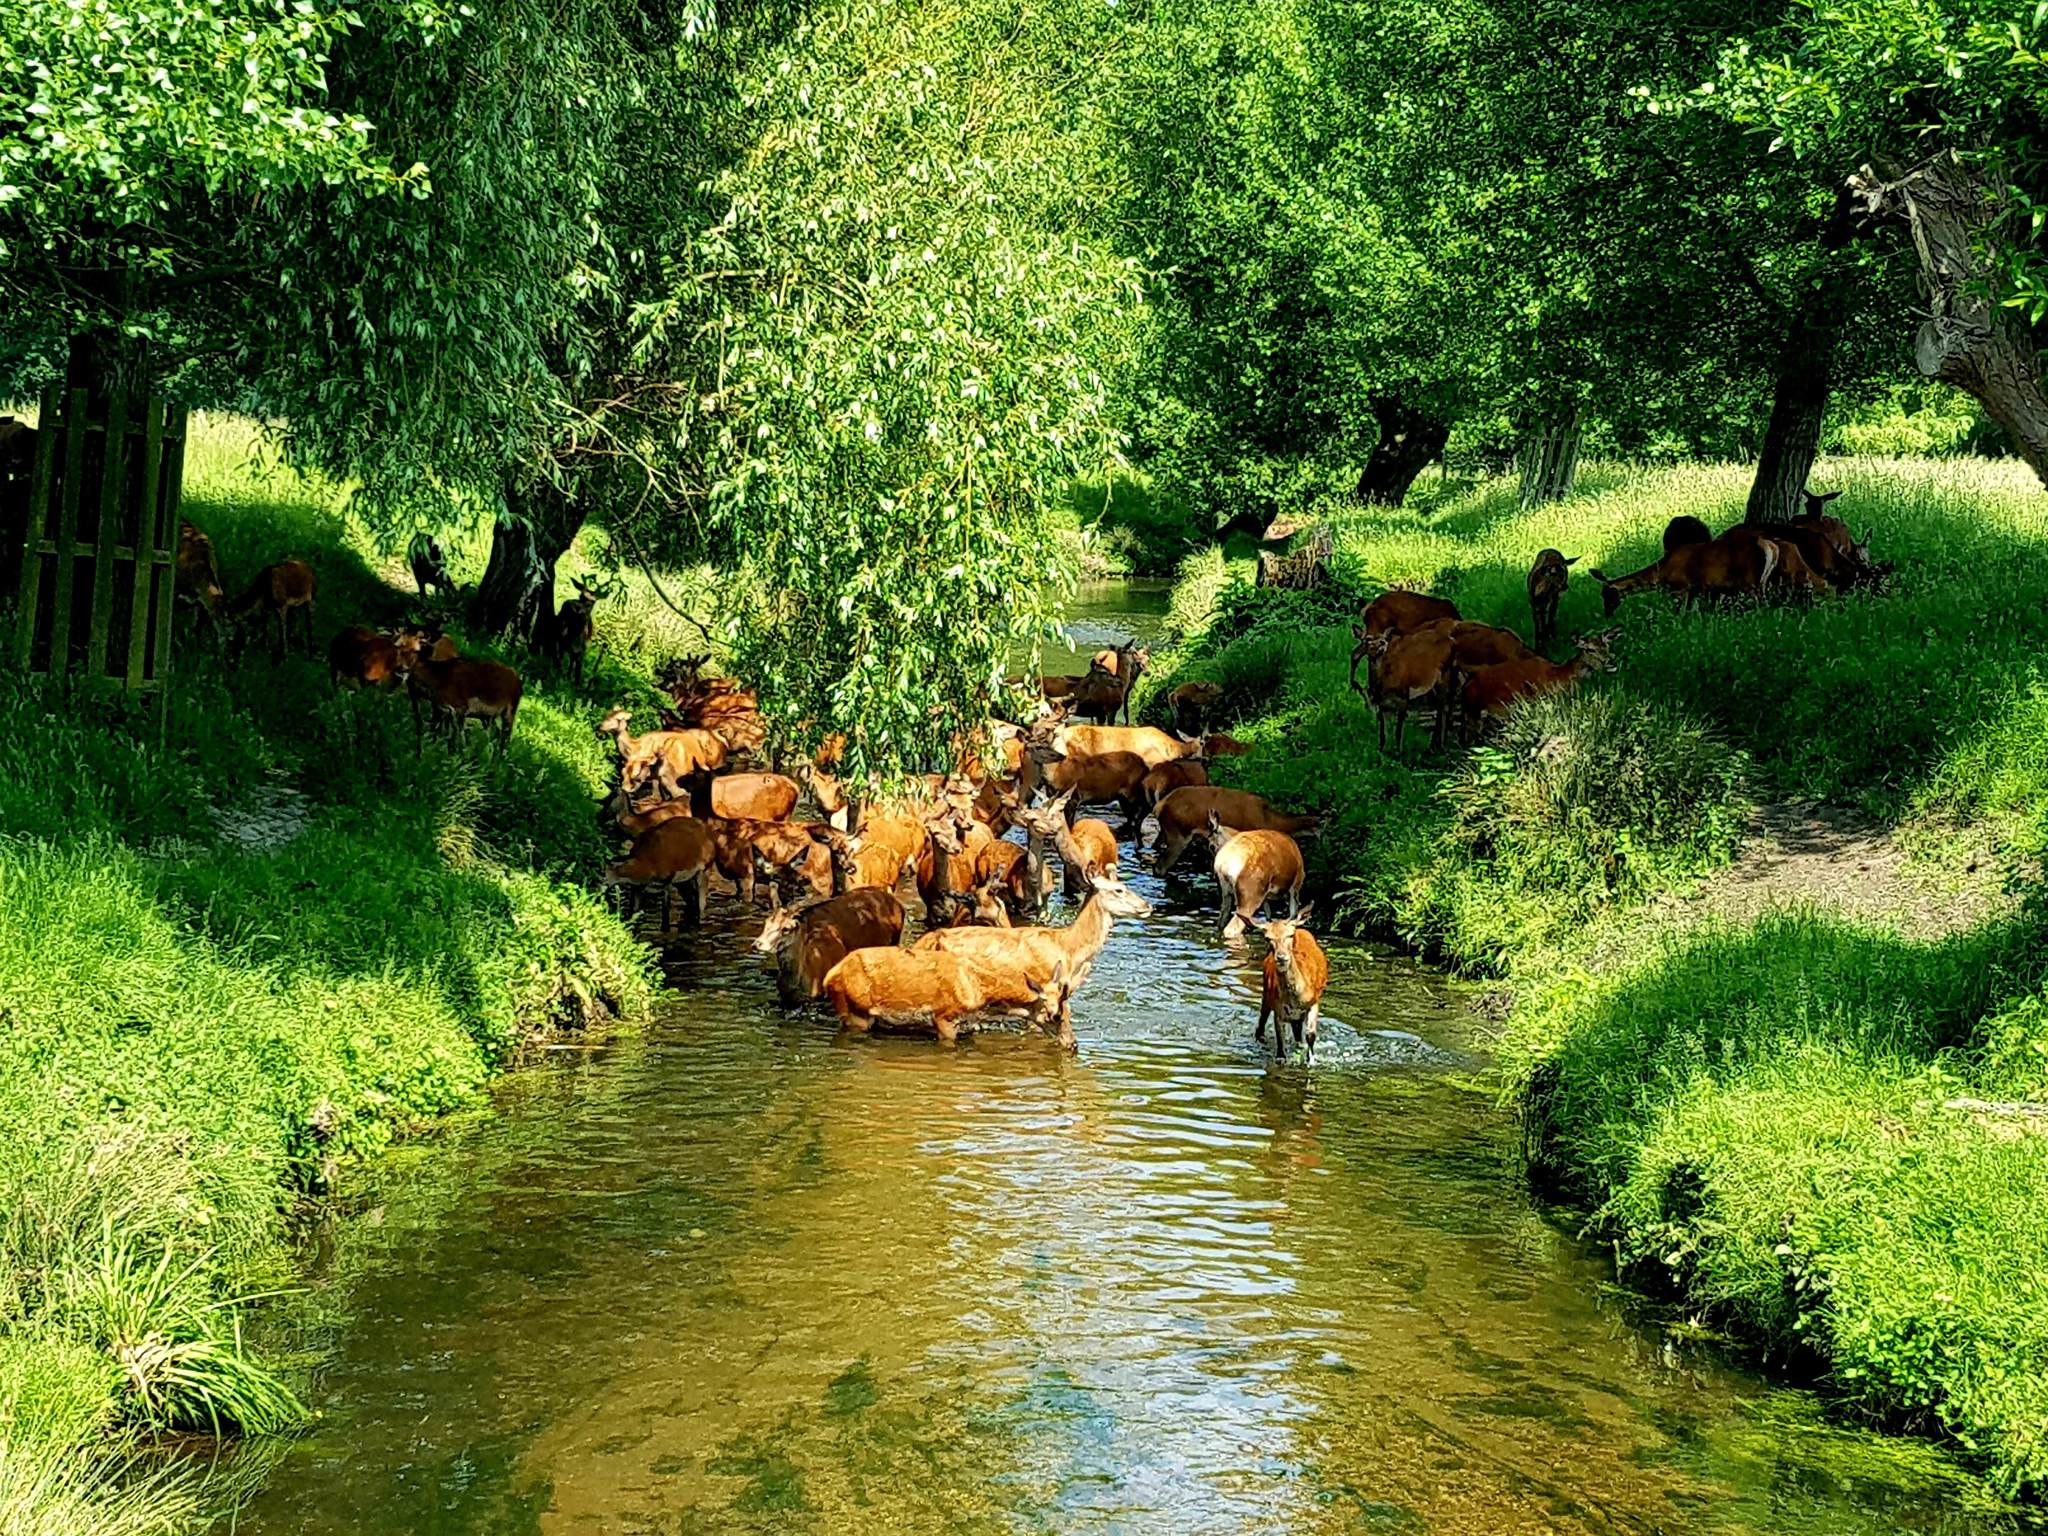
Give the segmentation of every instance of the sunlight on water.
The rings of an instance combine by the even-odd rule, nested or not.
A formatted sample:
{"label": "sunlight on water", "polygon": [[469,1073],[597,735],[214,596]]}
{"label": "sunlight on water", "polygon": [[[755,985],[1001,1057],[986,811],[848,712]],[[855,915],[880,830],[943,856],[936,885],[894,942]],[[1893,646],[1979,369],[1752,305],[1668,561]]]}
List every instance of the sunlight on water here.
{"label": "sunlight on water", "polygon": [[840,1042],[818,1017],[785,1017],[742,944],[755,925],[727,903],[672,955],[673,1002],[647,1037],[508,1082],[499,1110],[393,1169],[379,1211],[356,1222],[331,1283],[351,1317],[317,1395],[325,1416],[237,1524],[241,1533],[424,1533],[969,1532],[1976,1533],[2006,1527],[1960,1511],[1970,1487],[1927,1452],[1827,1428],[1800,1395],[1768,1390],[1629,1323],[1601,1297],[1606,1268],[1531,1208],[1516,1174],[1512,1125],[1465,1078],[1475,1029],[1459,998],[1426,971],[1378,952],[1336,944],[1324,1050],[1313,1068],[1273,1066],[1253,1040],[1257,950],[1213,943],[1206,887],[1189,887],[1143,923],[1119,924],[1075,1010],[1077,1058],[1041,1038],[992,1031],[951,1052],[909,1039]]}

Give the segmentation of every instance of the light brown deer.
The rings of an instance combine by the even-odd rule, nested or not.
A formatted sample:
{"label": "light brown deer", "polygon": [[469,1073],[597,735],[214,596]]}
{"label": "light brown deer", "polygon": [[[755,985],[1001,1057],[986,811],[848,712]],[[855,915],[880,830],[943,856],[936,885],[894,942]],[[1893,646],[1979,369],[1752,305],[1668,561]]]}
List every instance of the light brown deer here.
{"label": "light brown deer", "polygon": [[217,556],[211,539],[191,522],[181,520],[174,567],[174,593],[177,600],[191,605],[217,634],[224,615],[225,596]]}
{"label": "light brown deer", "polygon": [[1300,890],[1305,878],[1305,865],[1299,845],[1286,833],[1262,829],[1234,832],[1212,810],[1207,819],[1206,831],[1215,850],[1213,868],[1219,891],[1218,934],[1230,940],[1241,936],[1247,923],[1255,919],[1269,899],[1285,891],[1290,917],[1298,914]]}
{"label": "light brown deer", "polygon": [[1568,590],[1570,566],[1576,563],[1578,557],[1565,557],[1555,548],[1545,548],[1537,555],[1528,576],[1527,585],[1532,615],[1532,631],[1535,649],[1542,650],[1555,639],[1557,614],[1562,599]]}
{"label": "light brown deer", "polygon": [[289,560],[264,567],[227,610],[227,618],[235,621],[275,623],[275,657],[282,661],[289,646],[292,615],[297,615],[303,630],[307,654],[313,651],[313,614],[316,584],[315,571],[303,561]]}
{"label": "light brown deer", "polygon": [[1611,615],[1627,597],[1648,590],[1665,590],[1682,606],[1706,599],[1762,594],[1778,567],[1781,555],[1776,541],[1743,529],[1734,529],[1708,542],[1681,545],[1648,567],[1612,579],[1596,568],[1591,574],[1601,583],[1604,611]]}
{"label": "light brown deer", "polygon": [[903,904],[889,891],[862,887],[801,907],[783,906],[778,895],[773,897],[770,913],[754,946],[756,952],[773,957],[780,1000],[793,1007],[822,996],[824,978],[838,962],[856,949],[899,946],[905,923]]}
{"label": "light brown deer", "polygon": [[620,787],[631,797],[649,787],[666,800],[683,797],[702,787],[704,794],[700,810],[709,814],[708,776],[725,765],[728,749],[714,734],[700,728],[648,732],[636,738],[630,734],[630,711],[622,704],[609,711],[596,728],[597,736],[612,738],[618,750],[621,764]]}
{"label": "light brown deer", "polygon": [[451,746],[461,741],[468,721],[478,720],[495,729],[501,756],[509,751],[523,692],[523,683],[515,669],[497,662],[442,655],[444,649],[453,650],[452,643],[445,647],[438,643],[431,654],[414,654],[409,660],[401,654],[401,665],[412,703],[416,728],[424,742],[423,708],[449,731]]}
{"label": "light brown deer", "polygon": [[1191,786],[1171,791],[1157,806],[1158,833],[1155,843],[1154,867],[1161,875],[1171,871],[1190,841],[1204,832],[1211,812],[1219,816],[1223,825],[1236,830],[1273,830],[1298,838],[1315,836],[1321,823],[1315,815],[1295,816],[1282,813],[1258,795],[1246,791],[1215,786]]}
{"label": "light brown deer", "polygon": [[[1419,704],[1435,713],[1434,744],[1440,750],[1444,742],[1446,718],[1458,674],[1453,664],[1454,642],[1448,625],[1433,625],[1411,633],[1394,636],[1370,662],[1367,688],[1359,691],[1376,714],[1378,746],[1385,751],[1385,719],[1390,712],[1396,716],[1395,753],[1401,752],[1408,713]],[[1370,636],[1363,643],[1369,646],[1378,642]],[[1351,686],[1358,688],[1354,674]]]}
{"label": "light brown deer", "polygon": [[1457,620],[1461,615],[1453,602],[1448,600],[1401,589],[1390,589],[1372,600],[1362,612],[1361,638],[1388,636],[1409,632],[1431,622],[1443,619]]}
{"label": "light brown deer", "polygon": [[1117,872],[1119,849],[1118,838],[1104,822],[1087,817],[1068,822],[1071,805],[1070,795],[1062,795],[1043,807],[1021,809],[1017,815],[1030,836],[1042,848],[1044,841],[1051,841],[1063,864],[1063,893],[1071,899],[1084,899],[1089,889],[1085,871],[1092,868]]}
{"label": "light brown deer", "polygon": [[1616,670],[1610,648],[1614,630],[1583,638],[1575,655],[1563,664],[1537,657],[1480,669],[1467,678],[1462,691],[1466,733],[1468,740],[1481,720],[1503,716],[1516,699],[1534,697],[1569,690],[1588,672]]}
{"label": "light brown deer", "polygon": [[1264,961],[1261,1006],[1255,1040],[1262,1042],[1269,1017],[1274,1023],[1276,1056],[1286,1055],[1286,1030],[1291,1026],[1294,1043],[1304,1047],[1304,1061],[1311,1059],[1317,1042],[1321,1000],[1329,978],[1328,957],[1306,926],[1312,909],[1304,905],[1296,915],[1259,924],[1271,947]]}
{"label": "light brown deer", "polygon": [[[1054,1021],[1071,1040],[1071,1024],[1066,1010],[1074,986],[1066,967],[1058,967],[1042,980],[1026,978],[946,953],[875,947],[854,950],[827,975],[822,987],[844,1029],[865,1032],[880,1027],[934,1033],[943,1044],[955,1044],[964,1021],[980,1013],[1001,1010],[1021,1013],[1032,1022]],[[951,929],[954,934],[1002,932],[1007,930]]]}
{"label": "light brown deer", "polygon": [[1146,812],[1143,783],[1152,766],[1139,754],[1119,750],[1097,755],[1062,756],[1040,738],[1033,738],[1027,749],[1039,764],[1038,779],[1058,799],[1069,819],[1078,814],[1079,806],[1114,801],[1120,808],[1126,829],[1136,833]]}
{"label": "light brown deer", "polygon": [[1118,753],[1129,753],[1143,759],[1148,768],[1203,752],[1203,741],[1176,737],[1155,727],[1073,725],[1062,723],[1043,723],[1033,736],[1049,742],[1053,750],[1070,759],[1097,758]]}

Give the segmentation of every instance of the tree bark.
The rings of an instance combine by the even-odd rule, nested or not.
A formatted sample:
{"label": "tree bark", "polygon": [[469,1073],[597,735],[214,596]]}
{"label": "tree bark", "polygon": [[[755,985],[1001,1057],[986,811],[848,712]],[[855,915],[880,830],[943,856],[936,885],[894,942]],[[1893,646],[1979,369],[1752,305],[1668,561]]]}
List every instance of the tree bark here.
{"label": "tree bark", "polygon": [[1999,215],[1999,187],[1976,167],[1962,161],[1953,150],[1948,150],[1896,180],[1886,180],[1867,165],[1848,181],[1848,189],[1869,215],[1904,223],[1912,235],[1930,310],[1915,339],[1916,361],[1924,375],[1954,385],[1975,397],[2006,432],[2028,465],[2048,485],[2048,401],[2032,341],[2014,311],[1996,302],[1995,285],[1978,259],[1978,243]]}
{"label": "tree bark", "polygon": [[1524,509],[1563,500],[1573,489],[1583,438],[1583,424],[1576,404],[1547,425],[1530,433],[1525,439],[1521,455],[1522,473],[1519,500]]}
{"label": "tree bark", "polygon": [[1831,393],[1837,345],[1851,295],[1848,273],[1831,270],[1807,293],[1789,319],[1775,372],[1773,402],[1746,510],[1746,521],[1788,521],[1804,510],[1803,495],[1819,450]]}
{"label": "tree bark", "polygon": [[1441,454],[1448,438],[1450,423],[1411,407],[1393,395],[1375,395],[1371,407],[1380,428],[1380,437],[1357,484],[1358,500],[1371,504],[1398,506],[1424,468]]}
{"label": "tree bark", "polygon": [[528,646],[535,644],[544,617],[552,620],[556,565],[582,527],[584,515],[577,501],[550,484],[506,490],[506,510],[495,521],[491,554],[475,600],[473,615],[479,629]]}

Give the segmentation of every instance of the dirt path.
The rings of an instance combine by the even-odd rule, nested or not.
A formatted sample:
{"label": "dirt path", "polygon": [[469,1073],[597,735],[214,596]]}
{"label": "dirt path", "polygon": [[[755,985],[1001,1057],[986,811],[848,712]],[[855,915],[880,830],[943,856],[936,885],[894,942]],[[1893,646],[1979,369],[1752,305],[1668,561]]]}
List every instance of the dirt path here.
{"label": "dirt path", "polygon": [[1785,802],[1758,807],[1735,859],[1688,895],[1665,898],[1656,905],[1687,922],[1718,918],[1743,923],[1771,909],[1801,906],[1832,910],[1853,920],[1891,928],[1913,938],[1936,939],[1976,924],[2005,901],[2001,871],[1988,856],[1965,860],[1952,868],[1933,869],[1912,862],[1889,829],[1842,807],[1802,802]]}

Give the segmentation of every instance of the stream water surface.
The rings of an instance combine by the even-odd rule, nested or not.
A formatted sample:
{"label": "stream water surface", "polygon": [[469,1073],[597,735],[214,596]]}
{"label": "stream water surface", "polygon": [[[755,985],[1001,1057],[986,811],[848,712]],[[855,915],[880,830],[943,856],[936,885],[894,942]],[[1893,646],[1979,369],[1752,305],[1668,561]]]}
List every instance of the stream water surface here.
{"label": "stream water surface", "polygon": [[[1118,925],[1074,1011],[1081,1050],[996,1031],[952,1051],[914,1040],[841,1041],[819,1016],[786,1016],[745,943],[758,924],[727,901],[669,953],[669,1003],[643,1037],[516,1075],[481,1116],[393,1166],[379,1210],[352,1223],[330,1279],[348,1318],[318,1389],[322,1417],[234,1522],[239,1534],[647,1536],[737,1532],[1126,1533],[1976,1533],[2008,1529],[1933,1452],[1828,1426],[1804,1394],[1772,1389],[1630,1319],[1603,1291],[1607,1266],[1532,1206],[1516,1170],[1513,1124],[1473,1081],[1477,1028],[1462,999],[1424,969],[1368,947],[1335,944],[1322,1050],[1313,1068],[1271,1065],[1253,1042],[1257,946],[1231,951],[1212,940],[1205,884],[1171,898],[1143,871],[1132,882],[1161,903],[1152,919]],[[1114,637],[1114,594],[1082,609],[1083,646]],[[1164,600],[1120,622],[1145,629]]]}

